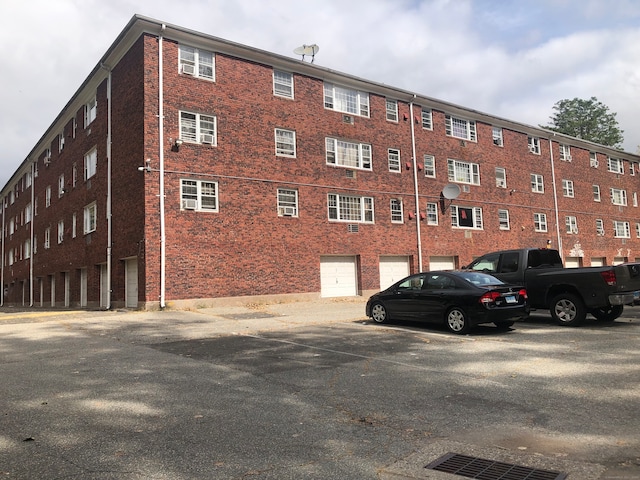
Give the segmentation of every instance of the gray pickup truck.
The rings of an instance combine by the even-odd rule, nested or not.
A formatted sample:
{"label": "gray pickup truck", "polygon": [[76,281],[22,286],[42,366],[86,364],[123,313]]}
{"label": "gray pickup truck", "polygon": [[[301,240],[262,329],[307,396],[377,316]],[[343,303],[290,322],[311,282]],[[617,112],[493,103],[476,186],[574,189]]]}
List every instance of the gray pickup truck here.
{"label": "gray pickup truck", "polygon": [[556,322],[561,325],[576,326],[583,322],[588,312],[600,321],[613,321],[621,315],[625,305],[634,303],[634,292],[640,290],[640,263],[627,263],[613,266],[570,268],[564,268],[559,252],[553,249],[534,249],[530,248],[494,252],[486,254],[476,259],[464,269],[489,273],[507,283],[524,285],[527,291],[530,306],[534,309],[548,309]]}

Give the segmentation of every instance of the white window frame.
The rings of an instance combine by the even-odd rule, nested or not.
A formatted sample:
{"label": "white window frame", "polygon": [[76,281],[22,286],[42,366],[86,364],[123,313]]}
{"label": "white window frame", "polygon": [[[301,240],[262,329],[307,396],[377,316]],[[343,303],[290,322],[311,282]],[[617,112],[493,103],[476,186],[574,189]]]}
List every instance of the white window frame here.
{"label": "white window frame", "polygon": [[50,247],[50,235],[51,231],[50,227],[47,227],[44,232],[44,249],[49,249]]}
{"label": "white window frame", "polygon": [[[187,178],[180,179],[180,210],[192,210],[200,212],[219,212],[219,199],[218,182],[214,182],[207,180],[203,180]],[[192,201],[195,201],[195,205],[193,205]],[[191,208],[192,205],[196,208]]]}
{"label": "white window frame", "polygon": [[569,145],[561,144],[559,144],[559,157],[561,161],[571,162],[572,160],[571,154],[570,147]]}
{"label": "white window frame", "polygon": [[213,52],[181,44],[179,47],[179,59],[178,63],[179,73],[199,78],[215,81],[215,53]]}
{"label": "white window frame", "polygon": [[76,238],[77,234],[77,214],[74,212],[72,215],[72,238]]}
{"label": "white window frame", "polygon": [[593,184],[592,187],[593,197],[595,202],[601,202],[601,196],[600,187],[601,186]]}
{"label": "white window frame", "polygon": [[537,137],[529,136],[528,139],[528,146],[529,152],[538,155],[540,155],[541,150],[540,149],[540,139]]}
{"label": "white window frame", "polygon": [[274,128],[275,142],[275,150],[276,156],[292,158],[296,158],[296,133],[295,131],[279,128]]}
{"label": "white window frame", "polygon": [[386,98],[386,120],[397,123],[398,121],[398,105],[397,100],[390,99]]}
{"label": "white window frame", "polygon": [[504,146],[503,133],[503,129],[500,127],[493,126],[492,129],[492,136],[493,144],[497,146],[502,147]]}
{"label": "white window frame", "polygon": [[510,230],[509,211],[505,209],[498,209],[498,213],[499,227],[500,230]]}
{"label": "white window frame", "polygon": [[388,167],[390,172],[401,172],[400,150],[395,148],[388,148]]}
{"label": "white window frame", "polygon": [[618,174],[624,174],[624,164],[622,159],[620,159],[612,157],[608,157],[607,164],[608,172],[610,172]]}
{"label": "white window frame", "polygon": [[273,91],[274,95],[280,97],[294,99],[294,86],[293,75],[292,73],[274,69],[273,72]]}
{"label": "white window frame", "polygon": [[562,182],[563,196],[569,198],[574,198],[574,185],[573,181],[564,179],[562,179]]}
{"label": "white window frame", "polygon": [[547,217],[545,213],[534,213],[534,230],[537,232],[547,232],[548,228]]}
{"label": "white window frame", "polygon": [[336,194],[329,193],[328,196],[328,219],[332,222],[365,223],[374,224],[374,201],[373,197],[355,196]]}
{"label": "white window frame", "polygon": [[63,173],[59,175],[58,182],[58,198],[62,197],[64,195],[65,191],[65,180],[64,173]]}
{"label": "white window frame", "polygon": [[[185,142],[197,144],[209,144],[213,146],[217,146],[217,118],[216,116],[185,111],[179,111],[179,123],[180,139]],[[209,140],[208,136],[211,136],[211,142],[204,140]]]}
{"label": "white window frame", "polygon": [[401,224],[404,223],[403,204],[402,200],[398,198],[392,198],[390,201],[390,209],[391,223]]}
{"label": "white window frame", "polygon": [[438,203],[428,202],[426,206],[426,221],[427,225],[438,226]]}
{"label": "white window frame", "polygon": [[533,172],[530,176],[531,184],[531,188],[532,192],[537,193],[544,193],[544,179],[542,175],[538,174],[533,174]]}
{"label": "white window frame", "polygon": [[51,195],[52,191],[51,190],[51,186],[47,186],[45,192],[45,207],[47,207],[48,208],[51,204]]}
{"label": "white window frame", "polygon": [[476,142],[477,138],[476,131],[476,122],[472,120],[469,120],[457,117],[447,114],[445,117],[445,131],[447,136],[458,138],[469,141]]}
{"label": "white window frame", "polygon": [[97,227],[97,206],[96,202],[92,202],[84,207],[83,212],[83,234],[86,235],[95,231]]}
{"label": "white window frame", "polygon": [[631,176],[635,176],[636,174],[636,172],[640,172],[640,162],[630,161],[629,164],[629,171]]}
{"label": "white window frame", "polygon": [[623,206],[627,206],[627,194],[625,189],[610,188],[611,201],[613,205]]}
{"label": "white window frame", "polygon": [[298,191],[294,189],[284,188],[277,188],[277,206],[278,216],[283,217],[298,217]]}
{"label": "white window frame", "polygon": [[495,167],[495,171],[496,185],[497,188],[507,188],[506,171],[507,170],[503,167]]}
{"label": "white window frame", "polygon": [[425,154],[423,158],[424,162],[425,177],[436,178],[436,173],[435,156],[427,154]]}
{"label": "white window frame", "polygon": [[58,136],[58,151],[59,153],[63,151],[64,149],[65,141],[64,132],[61,132]]}
{"label": "white window frame", "polygon": [[97,148],[93,147],[90,151],[85,154],[84,159],[84,179],[85,181],[92,177],[96,174],[97,166]]}
{"label": "white window frame", "polygon": [[332,83],[324,82],[324,108],[348,114],[365,117],[369,117],[370,113],[369,102],[369,94],[365,92],[338,85]]}
{"label": "white window frame", "polygon": [[604,221],[601,219],[596,219],[596,234],[599,236],[604,236],[605,234],[604,225]]}
{"label": "white window frame", "polygon": [[327,165],[333,165],[348,168],[353,168],[365,170],[372,170],[372,158],[371,145],[367,144],[351,142],[329,137],[325,138],[326,152],[326,161]]}
{"label": "white window frame", "polygon": [[[467,229],[478,230],[483,230],[482,207],[465,207],[454,205],[450,205],[451,215],[451,222],[453,228]],[[472,222],[473,226],[461,226],[460,223],[461,212],[464,212],[464,216],[470,209],[472,216]]]}
{"label": "white window frame", "polygon": [[448,177],[449,181],[459,183],[474,185],[480,185],[479,164],[452,159],[448,159]]}
{"label": "white window frame", "polygon": [[422,108],[421,111],[421,120],[422,128],[426,130],[433,130],[432,110],[427,108]]}
{"label": "white window frame", "polygon": [[84,127],[87,128],[97,117],[97,99],[95,95],[94,97],[87,102],[84,107]]}
{"label": "white window frame", "polygon": [[31,256],[31,246],[30,239],[26,239],[24,242],[24,258],[25,260],[30,258]]}
{"label": "white window frame", "polygon": [[614,228],[614,238],[630,238],[630,223],[623,221],[619,221],[613,220]]}
{"label": "white window frame", "polygon": [[637,223],[635,224],[636,238],[640,238],[640,223]]}
{"label": "white window frame", "polygon": [[565,217],[565,225],[566,229],[565,230],[567,234],[578,234],[577,218],[575,216],[569,215]]}
{"label": "white window frame", "polygon": [[60,220],[58,221],[57,234],[57,242],[58,244],[62,244],[64,240],[64,220]]}
{"label": "white window frame", "polygon": [[24,213],[25,223],[26,224],[30,223],[32,219],[32,204],[30,203],[28,203],[25,207]]}

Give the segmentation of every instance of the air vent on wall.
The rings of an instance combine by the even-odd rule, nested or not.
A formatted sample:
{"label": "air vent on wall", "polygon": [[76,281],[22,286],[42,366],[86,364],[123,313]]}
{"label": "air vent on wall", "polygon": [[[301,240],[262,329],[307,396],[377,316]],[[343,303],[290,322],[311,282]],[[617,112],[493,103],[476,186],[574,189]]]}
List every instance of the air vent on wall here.
{"label": "air vent on wall", "polygon": [[359,225],[357,224],[348,224],[348,232],[351,233],[358,233],[359,231]]}
{"label": "air vent on wall", "polygon": [[343,122],[346,123],[350,124],[354,124],[354,117],[351,115],[345,115],[347,114],[343,115]]}
{"label": "air vent on wall", "polygon": [[346,177],[349,178],[356,178],[356,171],[352,170],[346,170]]}

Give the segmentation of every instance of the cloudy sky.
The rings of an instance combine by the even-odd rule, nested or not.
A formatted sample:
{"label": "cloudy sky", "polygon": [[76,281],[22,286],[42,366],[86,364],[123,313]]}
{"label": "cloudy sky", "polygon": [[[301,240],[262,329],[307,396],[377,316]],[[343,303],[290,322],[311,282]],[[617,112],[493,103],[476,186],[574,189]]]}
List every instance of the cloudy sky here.
{"label": "cloudy sky", "polygon": [[4,139],[0,153],[0,187],[3,186],[134,14],[138,14],[294,58],[293,49],[303,44],[317,44],[321,47],[315,61],[319,65],[531,125],[547,124],[554,104],[561,99],[598,97],[615,114],[624,133],[624,150],[635,153],[640,142],[640,3],[636,0],[198,0],[1,0],[0,57],[0,138]]}

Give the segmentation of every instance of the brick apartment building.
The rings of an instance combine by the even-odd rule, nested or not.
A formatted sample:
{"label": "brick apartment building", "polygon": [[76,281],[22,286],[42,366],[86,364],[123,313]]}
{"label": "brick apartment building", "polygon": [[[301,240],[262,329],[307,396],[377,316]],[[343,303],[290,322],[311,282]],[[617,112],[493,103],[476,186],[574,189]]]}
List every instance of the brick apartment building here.
{"label": "brick apartment building", "polygon": [[334,296],[367,295],[413,271],[460,267],[482,253],[500,248],[550,245],[560,250],[568,266],[612,264],[640,258],[640,224],[637,192],[640,188],[640,157],[327,69],[309,61],[277,55],[135,15],[2,189],[2,263],[3,305],[157,308],[228,297],[285,295]]}

